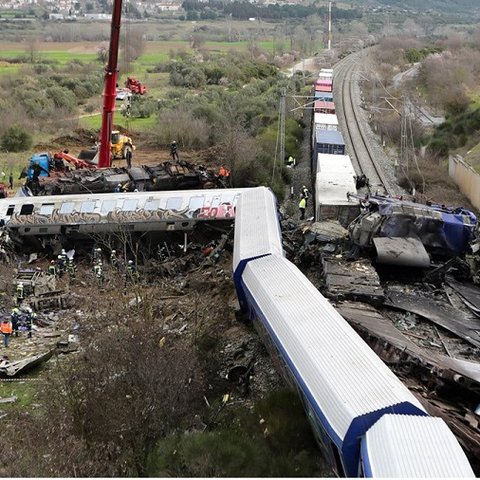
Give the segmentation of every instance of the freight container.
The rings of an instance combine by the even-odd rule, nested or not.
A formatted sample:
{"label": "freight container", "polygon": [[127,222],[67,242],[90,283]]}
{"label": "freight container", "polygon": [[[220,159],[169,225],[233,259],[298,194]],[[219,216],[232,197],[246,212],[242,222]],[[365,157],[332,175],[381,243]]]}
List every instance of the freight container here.
{"label": "freight container", "polygon": [[317,165],[315,189],[316,194],[315,203],[315,217],[316,221],[320,221],[328,219],[333,219],[337,220],[345,227],[358,216],[360,212],[358,201],[348,202],[347,193],[356,194],[356,173],[348,155],[317,154]]}
{"label": "freight container", "polygon": [[314,113],[314,125],[315,129],[330,130],[338,130],[338,117],[334,114]]}
{"label": "freight container", "polygon": [[335,106],[334,102],[321,100],[317,100],[315,101],[314,102],[314,112],[317,113],[331,114],[335,114]]}
{"label": "freight container", "polygon": [[315,142],[313,146],[312,171],[317,172],[317,166],[318,154],[324,154],[345,155],[345,143],[342,135],[339,131],[329,130],[316,130],[315,135]]}
{"label": "freight container", "polygon": [[333,84],[333,69],[321,69],[319,73],[318,80],[331,80]]}
{"label": "freight container", "polygon": [[318,130],[338,130],[338,119],[336,115],[332,114],[314,113],[312,129],[312,146],[314,145],[316,132]]}
{"label": "freight container", "polygon": [[312,95],[313,96],[315,100],[321,100],[331,102],[333,102],[333,93],[331,92],[326,92],[314,91]]}
{"label": "freight container", "polygon": [[317,80],[314,85],[315,91],[330,92],[334,91],[333,90],[333,84],[332,80]]}

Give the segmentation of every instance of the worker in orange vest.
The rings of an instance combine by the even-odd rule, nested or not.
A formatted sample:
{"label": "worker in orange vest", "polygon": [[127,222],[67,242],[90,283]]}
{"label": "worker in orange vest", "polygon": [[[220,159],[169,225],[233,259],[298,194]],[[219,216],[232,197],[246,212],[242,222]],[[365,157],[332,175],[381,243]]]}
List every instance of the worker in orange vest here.
{"label": "worker in orange vest", "polygon": [[230,172],[223,164],[219,169],[218,175],[221,177],[223,177],[227,178],[230,176]]}
{"label": "worker in orange vest", "polygon": [[10,334],[11,336],[13,330],[12,325],[12,321],[11,323],[10,319],[6,318],[1,321],[0,326],[0,332],[3,333],[4,337],[4,343],[5,347],[9,347],[9,342]]}

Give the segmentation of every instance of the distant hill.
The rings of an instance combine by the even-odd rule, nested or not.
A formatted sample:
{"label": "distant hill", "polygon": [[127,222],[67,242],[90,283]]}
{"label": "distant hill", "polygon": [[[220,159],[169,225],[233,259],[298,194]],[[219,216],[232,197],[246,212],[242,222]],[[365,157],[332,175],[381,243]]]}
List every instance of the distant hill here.
{"label": "distant hill", "polygon": [[412,10],[420,12],[432,11],[445,14],[469,14],[480,15],[480,4],[479,0],[355,0],[345,1],[345,0],[341,3],[350,3],[355,6],[383,7],[404,10]]}

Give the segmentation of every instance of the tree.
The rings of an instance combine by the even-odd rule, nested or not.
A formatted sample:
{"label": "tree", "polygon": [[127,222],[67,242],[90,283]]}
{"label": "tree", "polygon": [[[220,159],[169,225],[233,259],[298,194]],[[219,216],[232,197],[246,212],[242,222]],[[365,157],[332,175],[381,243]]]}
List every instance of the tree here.
{"label": "tree", "polygon": [[108,60],[109,52],[109,46],[107,42],[103,42],[97,47],[96,51],[98,60],[102,65],[106,65]]}
{"label": "tree", "polygon": [[26,51],[27,57],[29,62],[33,64],[34,63],[38,60],[39,50],[39,42],[37,38],[33,37],[32,37],[27,40],[26,45]]}

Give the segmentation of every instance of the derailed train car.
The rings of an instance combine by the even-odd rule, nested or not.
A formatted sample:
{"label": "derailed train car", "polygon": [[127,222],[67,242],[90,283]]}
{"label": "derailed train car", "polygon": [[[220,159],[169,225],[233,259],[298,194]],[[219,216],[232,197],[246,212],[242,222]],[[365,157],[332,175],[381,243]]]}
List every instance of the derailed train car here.
{"label": "derailed train car", "polygon": [[235,215],[235,208],[241,189],[220,189],[218,190],[196,190],[157,192],[138,192],[82,195],[26,197],[14,197],[0,200],[0,221],[11,234],[12,239],[30,239],[60,236],[71,239],[88,237],[93,234],[101,234],[121,231],[136,232],[191,231],[199,222],[212,221],[231,221]]}
{"label": "derailed train car", "polygon": [[477,225],[477,216],[472,212],[462,208],[450,208],[443,205],[432,204],[428,205],[382,196],[370,196],[365,199],[358,195],[349,196],[363,201],[364,205],[368,205],[363,213],[349,225],[350,236],[354,243],[363,248],[375,248],[379,262],[392,264],[425,267],[430,266],[430,256],[449,257],[465,254],[469,251],[470,245],[475,238],[475,232]]}
{"label": "derailed train car", "polygon": [[474,477],[470,464],[453,434],[441,419],[430,417],[418,401],[300,271],[283,256],[281,237],[273,194],[262,186],[242,193],[236,211],[233,268],[235,284],[242,309],[254,323],[274,357],[278,359],[287,379],[296,389],[303,403],[317,440],[323,448],[335,471],[339,476],[434,477]]}

